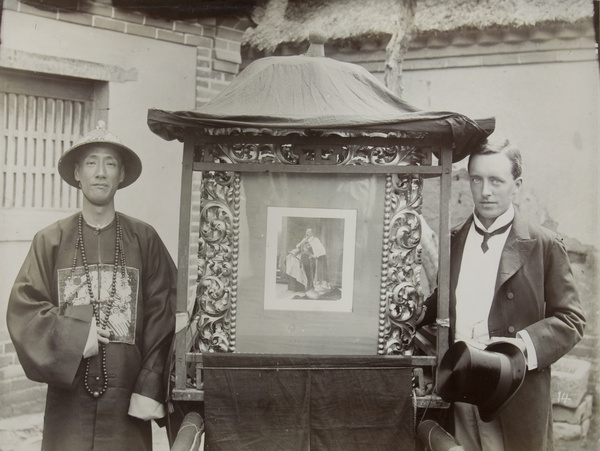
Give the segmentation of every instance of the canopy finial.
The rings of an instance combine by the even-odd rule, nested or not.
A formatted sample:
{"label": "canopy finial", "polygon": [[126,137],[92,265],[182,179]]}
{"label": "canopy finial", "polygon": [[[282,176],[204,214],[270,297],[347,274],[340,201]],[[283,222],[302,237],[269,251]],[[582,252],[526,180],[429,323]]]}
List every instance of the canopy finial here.
{"label": "canopy finial", "polygon": [[327,40],[327,38],[324,34],[320,32],[313,31],[309,33],[309,37],[310,45],[308,50],[305,56],[318,57],[324,57],[325,55],[324,48],[324,44]]}

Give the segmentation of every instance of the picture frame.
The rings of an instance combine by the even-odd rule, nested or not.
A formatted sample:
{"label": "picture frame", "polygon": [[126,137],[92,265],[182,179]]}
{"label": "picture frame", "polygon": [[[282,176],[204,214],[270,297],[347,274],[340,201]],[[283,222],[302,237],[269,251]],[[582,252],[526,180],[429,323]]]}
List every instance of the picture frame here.
{"label": "picture frame", "polygon": [[356,222],[357,211],[348,209],[295,208],[288,207],[269,207],[267,218],[267,236],[272,238],[266,244],[265,287],[264,306],[265,310],[279,310],[347,312],[352,311],[355,256]]}

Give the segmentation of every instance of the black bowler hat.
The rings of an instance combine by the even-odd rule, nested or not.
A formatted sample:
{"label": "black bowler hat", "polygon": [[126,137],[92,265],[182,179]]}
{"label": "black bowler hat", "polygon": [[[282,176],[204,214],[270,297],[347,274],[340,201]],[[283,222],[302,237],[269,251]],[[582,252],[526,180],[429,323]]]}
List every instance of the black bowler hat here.
{"label": "black bowler hat", "polygon": [[123,181],[119,184],[118,189],[123,188],[135,182],[140,175],[142,170],[142,164],[140,159],[136,153],[128,147],[123,144],[118,137],[106,129],[104,121],[99,120],[97,128],[84,136],[69,148],[61,157],[58,164],[58,171],[65,182],[74,187],[79,188],[79,184],[74,175],[74,168],[79,156],[83,150],[97,144],[107,145],[117,150],[120,154],[125,171],[125,176]]}
{"label": "black bowler hat", "polygon": [[478,349],[462,341],[458,341],[451,346],[444,355],[438,367],[437,374],[437,392],[445,402],[463,402],[477,406],[481,419],[486,422],[492,421],[505,407],[523,383],[526,371],[526,361],[523,351],[513,343],[501,341],[492,343],[484,349]]}

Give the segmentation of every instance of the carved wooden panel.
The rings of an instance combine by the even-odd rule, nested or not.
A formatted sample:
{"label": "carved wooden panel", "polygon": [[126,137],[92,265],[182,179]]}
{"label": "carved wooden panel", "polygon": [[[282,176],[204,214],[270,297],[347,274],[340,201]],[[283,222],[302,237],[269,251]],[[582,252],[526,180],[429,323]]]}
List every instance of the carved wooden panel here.
{"label": "carved wooden panel", "polygon": [[198,245],[198,280],[196,301],[199,307],[196,320],[198,331],[194,350],[204,352],[233,352],[235,348],[239,236],[240,192],[240,174],[231,172],[204,172],[201,189],[200,223]]}
{"label": "carved wooden panel", "polygon": [[421,261],[420,254],[421,227],[420,210],[422,199],[422,180],[420,175],[410,175],[397,174],[386,176],[386,185],[384,219],[383,224],[384,230],[380,303],[378,353],[389,355],[412,355],[414,348],[415,325],[423,310],[423,294],[420,284]]}
{"label": "carved wooden panel", "polygon": [[[201,161],[223,164],[224,171],[203,171],[201,190],[201,207],[198,244],[197,314],[192,323],[197,325],[197,333],[192,352],[235,352],[236,332],[240,211],[240,186],[243,173],[225,171],[228,163],[308,165],[312,164],[401,166],[422,164],[426,156],[417,146],[329,145],[260,144],[204,144]],[[379,323],[377,353],[384,355],[412,355],[414,348],[415,324],[423,309],[423,293],[420,286],[421,261],[420,257],[422,186],[422,176],[418,174],[385,174],[384,212],[380,294],[373,293],[373,303],[379,301]],[[382,221],[377,218],[370,218],[374,221]]]}

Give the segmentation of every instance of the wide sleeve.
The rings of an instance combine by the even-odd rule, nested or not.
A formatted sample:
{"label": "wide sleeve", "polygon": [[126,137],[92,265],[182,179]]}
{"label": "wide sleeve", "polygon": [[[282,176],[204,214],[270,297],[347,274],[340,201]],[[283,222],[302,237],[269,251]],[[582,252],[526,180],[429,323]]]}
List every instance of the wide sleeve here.
{"label": "wide sleeve", "polygon": [[32,380],[64,388],[72,387],[77,370],[81,361],[93,314],[92,306],[71,306],[60,312],[52,293],[53,273],[58,245],[51,237],[37,234],[13,286],[9,299],[7,311],[7,326],[21,364],[28,378]]}
{"label": "wide sleeve", "polygon": [[144,263],[143,279],[142,284],[144,319],[144,330],[142,340],[142,368],[138,376],[134,389],[134,393],[162,402],[166,401],[166,396],[164,378],[175,326],[176,290],[177,275],[175,266],[166,248],[158,235],[154,232],[148,241],[147,254]]}
{"label": "wide sleeve", "polygon": [[533,342],[538,360],[538,367],[542,369],[547,367],[563,356],[572,349],[575,344],[581,340],[586,322],[582,306],[573,276],[566,249],[562,242],[557,236],[548,242],[544,259],[544,290],[545,318],[525,328]]}

